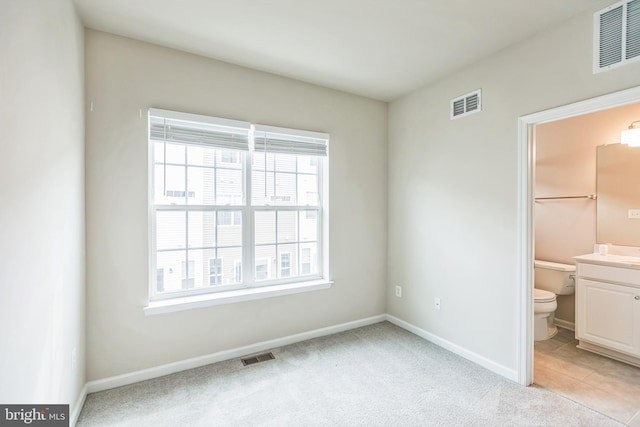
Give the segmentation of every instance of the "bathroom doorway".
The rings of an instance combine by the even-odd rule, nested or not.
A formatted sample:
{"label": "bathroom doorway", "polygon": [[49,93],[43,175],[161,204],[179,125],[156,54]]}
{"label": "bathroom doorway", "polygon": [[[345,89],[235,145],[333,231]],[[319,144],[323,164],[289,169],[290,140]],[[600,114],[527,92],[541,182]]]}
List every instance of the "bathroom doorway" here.
{"label": "bathroom doorway", "polygon": [[[566,255],[573,251],[588,253],[594,249],[586,241],[595,241],[595,218],[580,218],[588,223],[593,221],[592,236],[581,236],[575,239],[565,238],[562,245],[576,244],[578,248],[564,248],[566,260],[556,251],[564,249],[536,243],[536,235],[540,239],[540,233],[553,233],[554,224],[546,230],[537,230],[536,223],[536,197],[542,196],[536,186],[537,139],[554,131],[553,127],[560,126],[562,121],[574,121],[581,117],[640,102],[640,87],[627,90],[521,117],[519,121],[519,183],[520,277],[520,359],[519,380],[524,386],[534,383],[566,395],[567,390],[577,391],[578,395],[569,397],[582,402],[586,405],[626,423],[633,417],[635,401],[620,402],[618,407],[609,405],[609,413],[598,405],[598,400],[594,395],[595,384],[603,384],[608,387],[624,388],[624,377],[637,375],[637,380],[640,384],[640,370],[633,368],[629,371],[604,358],[575,349],[572,316],[573,298],[565,298],[560,305],[560,328],[558,334],[550,340],[534,345],[533,336],[533,261],[536,256],[551,257],[553,261],[571,263],[571,257],[579,254]],[[595,216],[595,203],[589,206],[589,197],[580,200],[583,210]],[[547,151],[539,154],[546,156],[550,164],[558,159]],[[593,191],[578,191],[575,195],[589,196],[595,193],[595,182]],[[580,395],[581,386],[590,387],[591,392]],[[558,139],[554,144],[563,144],[562,135],[555,135]],[[557,210],[572,209],[565,205],[556,205]],[[588,154],[594,157],[590,161],[595,163],[595,151]],[[623,377],[623,382],[615,382],[618,376]],[[635,409],[640,417],[640,404]],[[614,141],[605,140],[601,143],[613,143]],[[600,392],[607,394],[605,386]],[[534,365],[536,356],[540,363]],[[581,129],[587,133],[590,129]]]}

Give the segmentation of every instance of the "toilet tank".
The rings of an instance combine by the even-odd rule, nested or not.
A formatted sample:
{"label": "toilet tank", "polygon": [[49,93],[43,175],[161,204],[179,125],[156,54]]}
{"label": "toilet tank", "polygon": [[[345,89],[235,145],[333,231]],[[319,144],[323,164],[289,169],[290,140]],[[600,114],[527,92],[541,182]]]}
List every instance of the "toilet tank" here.
{"label": "toilet tank", "polygon": [[572,265],[552,262],[539,260],[535,260],[534,265],[534,287],[552,292],[558,295],[569,295],[575,293],[575,274],[576,266]]}

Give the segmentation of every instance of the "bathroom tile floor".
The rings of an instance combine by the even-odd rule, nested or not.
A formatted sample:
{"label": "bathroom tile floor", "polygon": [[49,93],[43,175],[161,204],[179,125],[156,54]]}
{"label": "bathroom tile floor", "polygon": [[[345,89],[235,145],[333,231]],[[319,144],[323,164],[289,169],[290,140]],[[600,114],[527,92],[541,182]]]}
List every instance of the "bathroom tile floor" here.
{"label": "bathroom tile floor", "polygon": [[640,427],[640,368],[636,367],[577,348],[578,341],[574,337],[574,332],[560,327],[558,334],[550,340],[534,342],[534,384],[553,391],[630,426]]}

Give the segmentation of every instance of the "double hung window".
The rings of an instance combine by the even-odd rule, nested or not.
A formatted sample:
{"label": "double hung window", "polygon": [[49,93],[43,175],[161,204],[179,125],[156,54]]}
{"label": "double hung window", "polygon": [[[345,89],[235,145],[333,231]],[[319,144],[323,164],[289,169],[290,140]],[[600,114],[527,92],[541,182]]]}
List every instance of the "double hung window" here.
{"label": "double hung window", "polygon": [[279,128],[163,110],[151,109],[149,113],[149,127],[150,267],[150,301],[208,293],[316,280],[324,277],[323,250],[326,219],[323,204],[327,194],[323,184],[327,168],[328,134]]}

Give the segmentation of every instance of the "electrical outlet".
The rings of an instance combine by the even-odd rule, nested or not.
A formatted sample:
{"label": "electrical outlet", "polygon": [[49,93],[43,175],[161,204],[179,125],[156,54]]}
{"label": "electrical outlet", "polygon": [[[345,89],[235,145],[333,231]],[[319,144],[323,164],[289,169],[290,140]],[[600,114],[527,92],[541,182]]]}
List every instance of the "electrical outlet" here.
{"label": "electrical outlet", "polygon": [[441,302],[440,298],[436,297],[434,300],[434,305],[436,310],[440,310],[441,308]]}
{"label": "electrical outlet", "polygon": [[401,298],[402,296],[402,286],[395,286],[395,296]]}
{"label": "electrical outlet", "polygon": [[640,209],[629,209],[628,212],[628,218],[631,219],[640,219]]}

